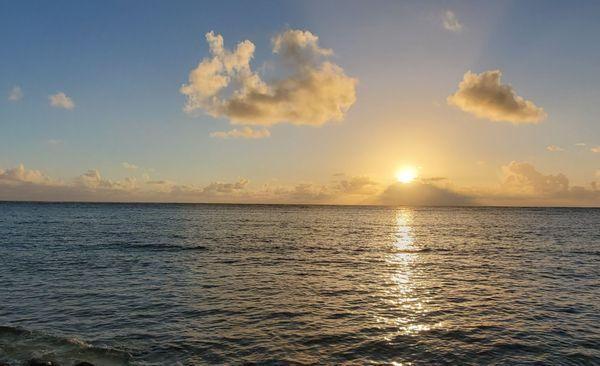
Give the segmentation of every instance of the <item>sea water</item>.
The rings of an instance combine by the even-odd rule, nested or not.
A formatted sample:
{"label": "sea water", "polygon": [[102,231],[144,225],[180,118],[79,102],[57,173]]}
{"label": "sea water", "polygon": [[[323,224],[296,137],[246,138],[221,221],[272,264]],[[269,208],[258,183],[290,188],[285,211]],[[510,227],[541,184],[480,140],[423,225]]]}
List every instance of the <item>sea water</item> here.
{"label": "sea water", "polygon": [[543,364],[600,365],[600,209],[534,208],[435,208],[257,205],[27,203],[0,203],[0,360],[16,366],[36,356],[69,366],[80,360],[100,365],[194,365],[215,364],[330,365]]}

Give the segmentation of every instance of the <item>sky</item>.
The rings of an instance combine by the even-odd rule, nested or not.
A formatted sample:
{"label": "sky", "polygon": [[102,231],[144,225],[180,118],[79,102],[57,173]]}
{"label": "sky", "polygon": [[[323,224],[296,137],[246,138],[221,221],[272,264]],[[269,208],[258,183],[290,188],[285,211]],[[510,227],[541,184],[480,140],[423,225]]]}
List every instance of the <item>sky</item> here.
{"label": "sky", "polygon": [[[596,42],[600,29],[600,2],[516,1],[487,2],[463,1],[252,1],[225,1],[214,3],[191,1],[11,1],[0,2],[0,39],[4,55],[0,61],[0,200],[287,203],[440,205],[600,206],[600,43]],[[397,177],[408,172],[413,177],[404,183]]]}

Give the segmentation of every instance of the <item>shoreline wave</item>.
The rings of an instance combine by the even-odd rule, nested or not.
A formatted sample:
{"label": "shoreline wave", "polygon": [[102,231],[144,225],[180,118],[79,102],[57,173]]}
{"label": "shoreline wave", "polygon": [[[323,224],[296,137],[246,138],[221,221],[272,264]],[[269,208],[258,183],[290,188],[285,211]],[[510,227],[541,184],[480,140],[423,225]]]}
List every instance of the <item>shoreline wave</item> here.
{"label": "shoreline wave", "polygon": [[75,365],[82,362],[87,362],[94,365],[113,366],[122,366],[131,365],[132,357],[128,352],[108,347],[94,346],[76,337],[63,337],[35,330],[29,330],[19,327],[0,325],[0,364],[17,365],[25,364],[33,359],[38,359],[50,361],[57,365],[66,366]]}

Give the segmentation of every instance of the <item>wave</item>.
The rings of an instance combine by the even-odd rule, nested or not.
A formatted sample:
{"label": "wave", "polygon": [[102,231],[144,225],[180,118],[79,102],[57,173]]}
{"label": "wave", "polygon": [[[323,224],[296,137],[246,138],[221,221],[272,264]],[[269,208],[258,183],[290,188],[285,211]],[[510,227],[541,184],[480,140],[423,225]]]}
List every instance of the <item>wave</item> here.
{"label": "wave", "polygon": [[36,359],[50,361],[54,364],[70,366],[84,361],[94,365],[113,366],[131,365],[132,358],[130,354],[124,351],[108,347],[97,347],[77,338],[69,338],[57,336],[37,331],[31,331],[18,327],[0,326],[0,364],[17,365],[26,364],[29,360]]}
{"label": "wave", "polygon": [[128,250],[126,251],[135,250],[155,252],[165,252],[192,251],[205,251],[209,249],[208,247],[201,245],[189,245],[167,244],[145,244],[123,243],[124,244],[119,243],[119,244],[100,245],[99,248],[107,248],[105,247],[113,248],[119,250]]}

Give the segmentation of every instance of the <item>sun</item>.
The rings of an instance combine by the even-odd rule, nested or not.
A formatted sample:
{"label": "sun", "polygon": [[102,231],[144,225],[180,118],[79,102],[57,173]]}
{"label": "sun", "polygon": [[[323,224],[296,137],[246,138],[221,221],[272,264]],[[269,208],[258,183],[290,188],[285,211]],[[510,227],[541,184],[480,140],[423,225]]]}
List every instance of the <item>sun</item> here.
{"label": "sun", "polygon": [[416,179],[418,175],[417,169],[413,167],[405,167],[397,172],[396,174],[396,178],[398,182],[403,183],[405,184],[410,183]]}

